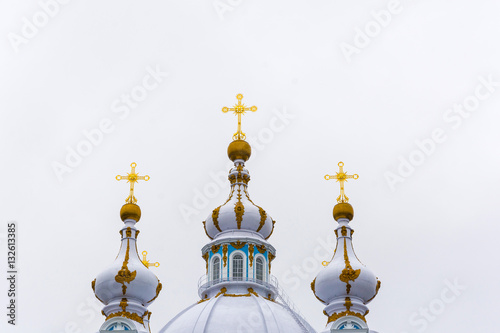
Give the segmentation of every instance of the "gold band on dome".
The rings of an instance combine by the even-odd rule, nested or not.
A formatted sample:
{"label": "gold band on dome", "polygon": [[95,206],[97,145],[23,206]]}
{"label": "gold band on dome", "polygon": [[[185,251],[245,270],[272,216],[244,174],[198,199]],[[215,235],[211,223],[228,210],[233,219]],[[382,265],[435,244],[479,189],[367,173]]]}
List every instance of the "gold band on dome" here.
{"label": "gold band on dome", "polygon": [[233,140],[244,140],[246,139],[246,135],[242,132],[241,125],[241,116],[245,114],[247,110],[253,112],[257,111],[257,107],[256,106],[248,107],[241,103],[243,96],[242,94],[237,94],[236,97],[238,101],[232,108],[224,107],[222,108],[222,112],[227,113],[230,111],[234,112],[234,114],[238,116],[238,127],[237,131],[233,136]]}

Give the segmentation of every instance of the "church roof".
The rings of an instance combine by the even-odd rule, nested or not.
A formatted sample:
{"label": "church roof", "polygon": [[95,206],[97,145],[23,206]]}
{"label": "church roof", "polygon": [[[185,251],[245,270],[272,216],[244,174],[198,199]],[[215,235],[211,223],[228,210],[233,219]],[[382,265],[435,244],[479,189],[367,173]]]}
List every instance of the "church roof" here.
{"label": "church roof", "polygon": [[297,321],[296,316],[292,311],[281,304],[250,293],[248,296],[237,297],[233,295],[222,295],[204,302],[192,305],[180,313],[164,327],[160,331],[160,333],[236,333],[256,332],[263,333],[271,332],[275,333],[314,332],[313,330],[305,331]]}

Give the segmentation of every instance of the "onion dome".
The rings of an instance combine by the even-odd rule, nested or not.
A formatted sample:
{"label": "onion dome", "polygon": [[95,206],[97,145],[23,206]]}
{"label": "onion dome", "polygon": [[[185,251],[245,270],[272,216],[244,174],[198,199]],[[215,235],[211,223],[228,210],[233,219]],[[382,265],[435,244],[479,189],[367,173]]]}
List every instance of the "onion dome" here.
{"label": "onion dome", "polygon": [[337,244],[332,261],[323,263],[326,267],[319,273],[311,285],[313,291],[316,297],[325,305],[324,313],[328,318],[326,332],[334,332],[338,330],[351,328],[358,329],[368,329],[365,317],[369,311],[367,306],[375,297],[379,290],[381,283],[375,276],[357,257],[354,251],[352,240],[353,230],[349,224],[354,215],[354,211],[343,191],[343,183],[349,178],[358,179],[357,175],[349,176],[342,171],[343,162],[339,163],[341,169],[340,173],[327,179],[337,179],[341,184],[341,194],[338,199],[338,204],[334,206],[333,215],[338,224],[335,230],[337,238]]}
{"label": "onion dome", "polygon": [[131,174],[126,178],[131,184],[131,192],[126,204],[120,209],[120,215],[124,225],[120,231],[121,239],[121,246],[115,261],[92,281],[92,285],[96,298],[104,304],[102,312],[106,319],[99,332],[114,330],[135,330],[141,333],[149,332],[149,321],[151,314],[148,310],[148,306],[153,303],[162,289],[162,285],[154,273],[149,270],[148,266],[152,266],[145,259],[141,260],[137,252],[137,238],[140,232],[135,226],[141,215],[140,207],[135,203],[136,199],[133,195],[133,184],[139,179],[145,179],[140,177],[135,178],[135,162]]}
{"label": "onion dome", "polygon": [[249,159],[251,152],[250,144],[243,140],[237,140],[230,143],[228,149],[228,156],[234,162],[234,166],[229,172],[228,178],[230,182],[231,186],[229,197],[224,204],[214,209],[204,223],[206,232],[211,239],[215,238],[223,232],[233,230],[248,231],[256,233],[265,239],[269,238],[274,228],[274,221],[263,208],[257,205],[252,201],[248,192],[248,184],[250,180],[250,175],[248,171],[245,167],[245,161]]}

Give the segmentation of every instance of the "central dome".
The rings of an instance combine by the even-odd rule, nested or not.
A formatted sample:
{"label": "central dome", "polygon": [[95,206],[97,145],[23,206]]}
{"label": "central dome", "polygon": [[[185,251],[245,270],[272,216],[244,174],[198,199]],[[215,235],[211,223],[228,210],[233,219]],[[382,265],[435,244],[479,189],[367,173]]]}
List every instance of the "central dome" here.
{"label": "central dome", "polygon": [[[288,332],[286,333],[304,332],[304,328],[298,323],[299,319],[292,314],[291,310],[278,303],[253,294],[249,292],[248,295],[239,295],[240,297],[233,297],[237,295],[220,296],[191,306],[179,314],[161,329],[159,333],[235,333],[258,332]],[[305,323],[301,324],[307,326],[310,332],[315,332]]]}

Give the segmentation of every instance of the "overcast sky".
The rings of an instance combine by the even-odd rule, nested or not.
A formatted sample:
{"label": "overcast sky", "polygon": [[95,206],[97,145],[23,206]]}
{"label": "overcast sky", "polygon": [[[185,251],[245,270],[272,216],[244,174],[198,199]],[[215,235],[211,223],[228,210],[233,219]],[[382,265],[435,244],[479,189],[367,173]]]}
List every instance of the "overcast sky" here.
{"label": "overcast sky", "polygon": [[[0,5],[0,147],[2,175],[0,240],[2,244],[1,267],[5,271],[7,221],[18,222],[18,326],[11,327],[2,312],[0,330],[10,332],[96,332],[103,320],[89,283],[113,261],[119,248],[120,208],[128,194],[128,186],[114,178],[127,172],[134,161],[140,174],[152,177],[135,188],[143,216],[140,222],[139,251],[147,250],[151,259],[162,264],[153,270],[165,287],[151,308],[153,332],[160,330],[176,313],[198,300],[196,283],[206,268],[200,250],[208,241],[201,222],[226,199],[230,186],[223,179],[229,169],[226,149],[236,128],[236,117],[221,112],[221,107],[234,105],[236,93],[243,93],[245,104],[258,106],[258,111],[245,116],[242,124],[255,153],[247,164],[252,177],[249,189],[252,199],[278,221],[270,242],[278,249],[272,272],[310,323],[319,330],[326,324],[323,308],[311,292],[310,283],[335,250],[331,240],[336,223],[331,214],[339,186],[322,176],[336,172],[338,161],[344,161],[346,172],[359,174],[359,179],[346,184],[346,192],[354,209],[354,244],[358,257],[382,280],[382,287],[367,316],[370,327],[382,333],[449,332],[466,333],[491,330],[498,311],[499,283],[499,220],[500,64],[500,3],[494,0],[310,1],[215,0],[197,1],[48,1],[1,0]],[[7,284],[4,277],[0,281],[1,303],[6,304]]]}

